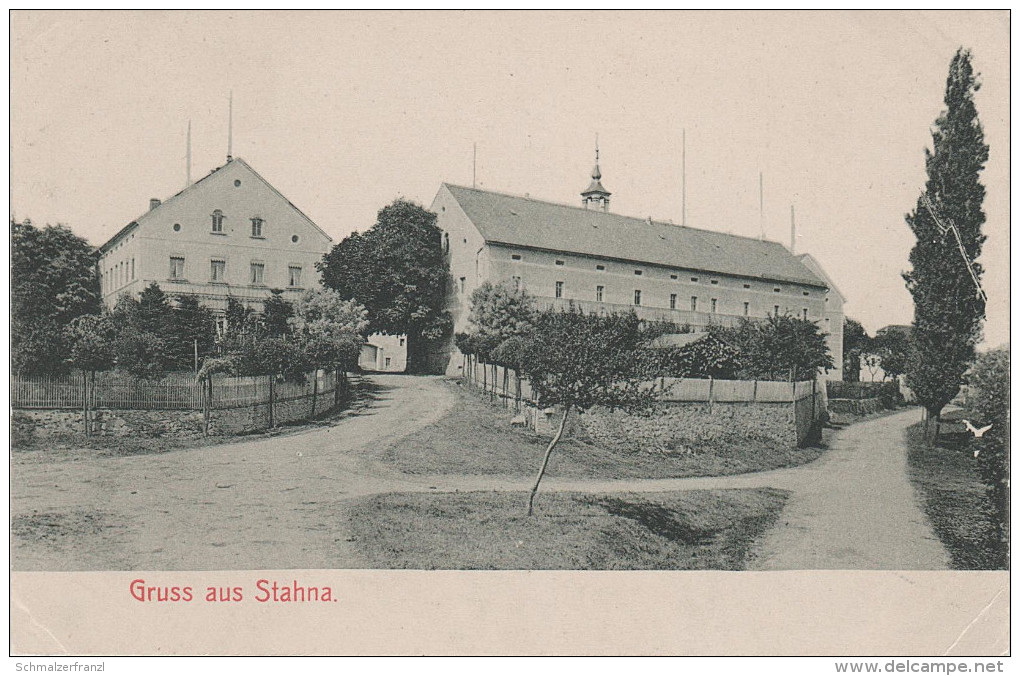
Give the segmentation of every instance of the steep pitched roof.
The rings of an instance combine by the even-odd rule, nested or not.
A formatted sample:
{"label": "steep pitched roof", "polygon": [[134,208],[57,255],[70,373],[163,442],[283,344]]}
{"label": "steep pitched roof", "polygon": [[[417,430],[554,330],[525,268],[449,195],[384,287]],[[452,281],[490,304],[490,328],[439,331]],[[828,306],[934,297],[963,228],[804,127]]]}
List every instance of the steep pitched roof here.
{"label": "steep pitched roof", "polygon": [[236,157],[225,164],[215,168],[206,175],[162,202],[157,206],[147,211],[136,219],[132,221],[98,248],[101,253],[164,206],[180,196],[193,190],[202,183],[226,168],[236,164],[243,167],[289,205],[308,223],[331,242],[332,238],[315,223],[295,205],[245,161],[241,157]]}
{"label": "steep pitched roof", "polygon": [[782,244],[581,208],[448,184],[444,184],[487,242],[607,258],[744,277],[799,283],[827,289],[827,284],[787,250]]}

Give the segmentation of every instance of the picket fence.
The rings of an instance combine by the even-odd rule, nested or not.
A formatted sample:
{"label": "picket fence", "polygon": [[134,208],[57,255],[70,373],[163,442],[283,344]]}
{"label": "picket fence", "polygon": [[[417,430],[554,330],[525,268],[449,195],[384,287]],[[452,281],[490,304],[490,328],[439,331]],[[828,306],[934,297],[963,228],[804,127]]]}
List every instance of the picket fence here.
{"label": "picket fence", "polygon": [[17,409],[82,409],[85,405],[86,386],[88,390],[88,407],[93,408],[136,410],[200,410],[207,408],[214,410],[287,402],[315,396],[325,399],[335,394],[340,379],[336,371],[320,371],[307,373],[303,383],[279,382],[272,376],[255,376],[237,377],[214,375],[209,382],[198,381],[193,374],[173,373],[159,380],[146,380],[115,372],[104,372],[88,375],[79,372],[56,376],[11,376],[11,406]]}
{"label": "picket fence", "polygon": [[[656,379],[653,383],[660,393],[659,401],[668,402],[701,403],[793,403],[816,396],[825,399],[825,387],[811,380],[793,382],[781,381],[726,380],[664,377]],[[531,387],[526,378],[518,379],[516,372],[512,369],[466,358],[464,372],[466,382],[481,389],[502,400],[514,403],[518,410],[522,404],[537,405]]]}

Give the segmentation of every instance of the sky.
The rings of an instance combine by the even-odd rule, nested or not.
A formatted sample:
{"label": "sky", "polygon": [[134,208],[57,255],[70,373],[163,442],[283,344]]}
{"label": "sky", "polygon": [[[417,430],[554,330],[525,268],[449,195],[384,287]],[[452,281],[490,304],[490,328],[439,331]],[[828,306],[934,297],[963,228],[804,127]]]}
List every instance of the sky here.
{"label": "sky", "polygon": [[[790,242],[790,207],[795,207],[798,252],[816,257],[848,301],[845,310],[872,332],[888,324],[910,324],[914,306],[901,278],[914,237],[904,221],[925,182],[924,152],[942,104],[949,62],[959,46],[970,48],[983,85],[975,98],[991,156],[981,179],[987,187],[983,282],[988,298],[985,345],[996,346],[1009,339],[1009,12],[770,12],[584,13],[63,12],[14,12],[11,19],[11,214],[38,223],[64,223],[97,246],[145,211],[150,197],[167,198],[185,187],[187,125],[192,124],[192,175],[195,180],[226,161],[229,93],[233,95],[233,155],[243,158],[336,240],[373,225],[377,211],[400,196],[429,206],[441,183],[472,185],[474,144],[478,187],[576,205],[590,178],[597,133],[602,173],[614,213],[682,223],[683,155],[686,136],[686,225],[747,236]],[[760,210],[759,174],[765,206]]]}

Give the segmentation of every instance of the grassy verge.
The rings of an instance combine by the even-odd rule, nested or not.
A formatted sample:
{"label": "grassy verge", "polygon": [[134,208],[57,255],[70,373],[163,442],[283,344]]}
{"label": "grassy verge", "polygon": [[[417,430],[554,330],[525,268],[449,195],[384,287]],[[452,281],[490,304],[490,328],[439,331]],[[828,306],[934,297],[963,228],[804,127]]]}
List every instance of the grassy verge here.
{"label": "grassy verge", "polygon": [[[449,387],[457,391],[458,403],[454,410],[440,421],[374,453],[375,457],[407,473],[424,475],[437,474],[499,475],[519,477],[533,476],[540,464],[549,439],[510,425],[511,413],[489,403],[475,392],[463,390],[451,383]],[[671,478],[726,475],[768,470],[802,464],[816,459],[823,451],[823,447],[789,448],[767,439],[752,440],[736,437],[731,440],[717,440],[678,452],[648,451],[623,448],[602,448],[569,438],[562,441],[554,451],[548,471],[549,476],[569,478],[612,479],[621,478]]]}
{"label": "grassy verge", "polygon": [[744,489],[736,490],[702,490],[638,495],[632,494],[594,495],[574,493],[548,493],[539,496],[534,517],[526,517],[527,494],[523,492],[411,493],[388,494],[361,499],[352,508],[351,523],[353,539],[373,567],[423,569],[497,569],[672,570],[708,569],[740,570],[746,568],[754,543],[777,518],[787,498],[786,492],[773,489]]}
{"label": "grassy verge", "polygon": [[935,448],[928,448],[923,439],[923,423],[910,426],[907,431],[909,476],[923,503],[924,510],[936,533],[950,554],[954,569],[967,570],[1008,569],[1007,553],[999,551],[984,485],[979,477],[970,442],[971,435],[963,426],[955,421],[968,416],[960,411],[945,416],[939,441]]}

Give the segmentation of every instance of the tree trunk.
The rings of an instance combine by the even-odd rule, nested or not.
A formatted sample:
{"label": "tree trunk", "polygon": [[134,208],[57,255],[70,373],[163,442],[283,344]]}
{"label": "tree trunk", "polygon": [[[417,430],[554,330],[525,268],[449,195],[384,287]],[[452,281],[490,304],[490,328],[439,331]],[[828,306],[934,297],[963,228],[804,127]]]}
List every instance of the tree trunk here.
{"label": "tree trunk", "polygon": [[533,515],[533,505],[536,494],[547,467],[552,451],[561,438],[570,409],[570,405],[566,405],[557,431],[549,444],[545,453],[544,458],[529,497],[528,512],[529,517]]}

